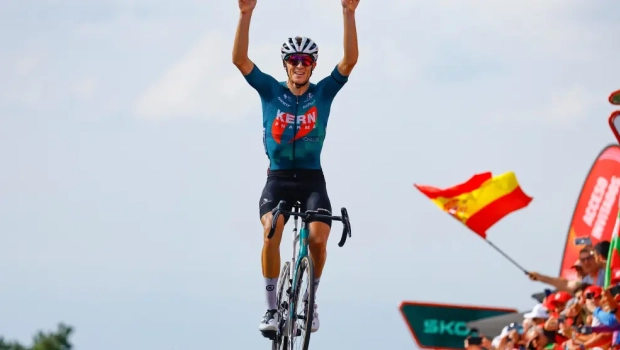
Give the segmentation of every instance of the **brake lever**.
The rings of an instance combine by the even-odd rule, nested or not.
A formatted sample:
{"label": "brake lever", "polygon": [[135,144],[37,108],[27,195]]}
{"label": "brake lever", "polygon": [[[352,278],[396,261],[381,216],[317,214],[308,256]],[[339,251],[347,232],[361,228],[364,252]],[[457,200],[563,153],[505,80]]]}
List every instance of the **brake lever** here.
{"label": "brake lever", "polygon": [[346,208],[342,208],[341,213],[342,211],[342,215],[345,220],[349,239],[352,235],[351,226],[349,216],[347,211]]}
{"label": "brake lever", "polygon": [[343,231],[341,239],[339,243],[338,244],[339,247],[343,247],[346,241],[347,237],[351,237],[351,232],[350,223],[348,215],[346,208],[342,207],[344,208],[341,208],[341,217],[343,225]]}

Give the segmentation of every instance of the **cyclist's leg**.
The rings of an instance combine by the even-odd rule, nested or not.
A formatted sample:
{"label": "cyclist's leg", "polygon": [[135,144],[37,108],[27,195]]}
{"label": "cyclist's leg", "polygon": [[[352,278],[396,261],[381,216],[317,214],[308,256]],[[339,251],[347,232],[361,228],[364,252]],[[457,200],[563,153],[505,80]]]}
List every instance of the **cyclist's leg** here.
{"label": "cyclist's leg", "polygon": [[[315,278],[315,283],[314,288],[316,301],[316,294],[324,266],[326,261],[327,253],[327,243],[331,228],[331,220],[321,219],[312,219],[309,225],[309,250],[314,264]],[[331,215],[332,207],[327,192],[325,183],[323,183],[312,186],[312,191],[310,192],[306,201],[306,206],[308,210],[327,210]],[[319,328],[320,324],[318,315],[316,302],[313,306],[308,306],[314,308],[314,314],[311,331],[316,332]]]}
{"label": "cyclist's leg", "polygon": [[[309,225],[309,247],[315,269],[315,276],[316,282],[320,278],[326,261],[327,253],[327,244],[332,224],[331,220],[323,219],[312,219]],[[324,183],[319,185],[313,186],[313,190],[309,195],[306,201],[307,210],[326,210],[331,214],[332,209],[330,200]]]}
{"label": "cyclist's leg", "polygon": [[282,183],[276,179],[268,179],[261,195],[259,202],[259,211],[261,222],[263,226],[264,243],[262,249],[261,260],[263,277],[265,278],[265,294],[267,310],[259,326],[259,330],[264,332],[277,330],[277,288],[280,271],[280,253],[279,248],[282,236],[284,225],[288,218],[283,215],[279,217],[275,232],[271,239],[268,238],[272,222],[272,215],[271,210],[276,207],[280,200],[288,200],[282,195],[285,193]]}

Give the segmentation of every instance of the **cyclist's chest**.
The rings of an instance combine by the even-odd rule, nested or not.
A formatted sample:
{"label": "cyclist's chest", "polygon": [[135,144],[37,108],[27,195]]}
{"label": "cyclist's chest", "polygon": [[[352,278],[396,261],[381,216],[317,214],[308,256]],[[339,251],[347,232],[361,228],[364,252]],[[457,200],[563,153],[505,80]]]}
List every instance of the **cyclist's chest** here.
{"label": "cyclist's chest", "polygon": [[268,115],[265,116],[265,127],[273,139],[278,143],[287,143],[298,140],[308,140],[311,138],[316,142],[322,141],[324,137],[328,114],[328,112],[323,110],[321,102],[316,97],[313,93],[307,93],[299,97],[283,93],[271,101],[268,110]]}

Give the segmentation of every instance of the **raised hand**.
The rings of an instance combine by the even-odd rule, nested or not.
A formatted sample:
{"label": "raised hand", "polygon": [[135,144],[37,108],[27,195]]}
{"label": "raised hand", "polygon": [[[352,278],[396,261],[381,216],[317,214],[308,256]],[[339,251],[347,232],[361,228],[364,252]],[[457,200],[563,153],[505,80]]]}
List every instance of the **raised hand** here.
{"label": "raised hand", "polygon": [[245,13],[253,11],[256,5],[257,1],[258,0],[238,0],[238,1],[240,12]]}
{"label": "raised hand", "polygon": [[341,0],[343,8],[348,10],[352,12],[355,12],[356,9],[360,1],[361,0]]}

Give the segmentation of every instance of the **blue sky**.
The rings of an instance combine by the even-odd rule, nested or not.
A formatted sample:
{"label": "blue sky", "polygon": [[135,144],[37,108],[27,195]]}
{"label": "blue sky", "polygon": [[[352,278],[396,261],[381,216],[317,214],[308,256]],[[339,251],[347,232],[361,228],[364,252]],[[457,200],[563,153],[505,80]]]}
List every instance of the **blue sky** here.
{"label": "blue sky", "polygon": [[[269,346],[256,329],[264,310],[260,255],[262,237],[257,205],[268,164],[262,146],[260,100],[230,62],[238,9],[235,3],[189,1],[5,1],[0,4],[0,185],[0,334],[26,342],[34,331],[63,321],[76,326],[75,343],[79,349],[224,349]],[[490,239],[529,269],[557,274],[565,235],[580,186],[598,152],[614,139],[605,122],[612,109],[606,101],[609,92],[619,88],[617,67],[620,2],[608,0],[593,2],[562,0],[509,2],[384,0],[380,2],[362,1],[357,13],[361,59],[334,103],[322,158],[332,205],[350,209],[354,235],[344,248],[337,248],[337,231],[332,241],[318,299],[322,328],[312,339],[313,347],[324,349],[406,349],[415,346],[396,308],[401,300],[466,303],[527,309],[533,305],[529,295],[542,289],[412,188],[414,182],[444,187],[466,180],[474,173],[515,171],[525,191],[535,199],[528,208],[506,218],[489,232]],[[321,48],[315,81],[329,73],[342,56],[342,23],[339,0],[259,1],[252,23],[250,56],[261,69],[282,80],[285,76],[279,61],[279,45],[289,35],[311,36]],[[281,249],[284,258],[291,254],[286,239]]]}

